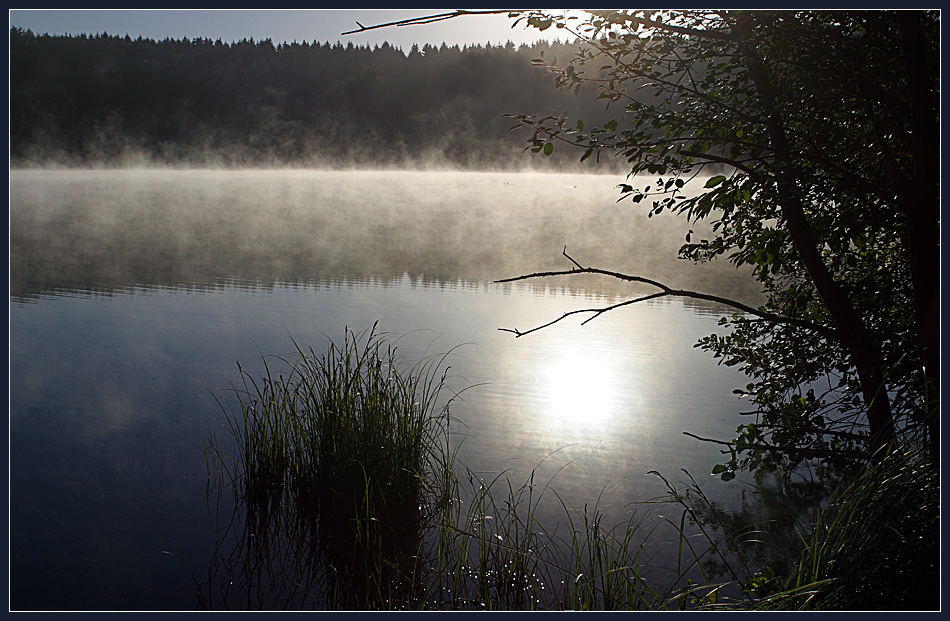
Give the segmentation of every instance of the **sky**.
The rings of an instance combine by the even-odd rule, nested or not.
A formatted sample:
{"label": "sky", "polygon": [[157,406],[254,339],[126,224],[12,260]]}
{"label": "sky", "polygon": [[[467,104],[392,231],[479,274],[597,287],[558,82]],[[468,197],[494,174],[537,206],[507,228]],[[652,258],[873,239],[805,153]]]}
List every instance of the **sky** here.
{"label": "sky", "polygon": [[553,28],[545,32],[519,25],[512,30],[512,20],[505,15],[485,15],[467,16],[430,24],[405,27],[390,27],[359,34],[341,36],[342,32],[354,29],[357,21],[367,26],[408,18],[451,11],[451,9],[370,9],[350,10],[346,9],[200,10],[122,10],[112,9],[68,10],[46,10],[12,9],[10,13],[10,25],[28,29],[38,34],[98,34],[104,32],[115,35],[157,39],[172,38],[207,38],[229,42],[249,38],[260,40],[269,38],[276,43],[299,41],[324,41],[374,45],[387,41],[407,52],[413,43],[437,45],[503,43],[509,40],[516,44],[529,43],[542,39],[552,40],[558,37]]}

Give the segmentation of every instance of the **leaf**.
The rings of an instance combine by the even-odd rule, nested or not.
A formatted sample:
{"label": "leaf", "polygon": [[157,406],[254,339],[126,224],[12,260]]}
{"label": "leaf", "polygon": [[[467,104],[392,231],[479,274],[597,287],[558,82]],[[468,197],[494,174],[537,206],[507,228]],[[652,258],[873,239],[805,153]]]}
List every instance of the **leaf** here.
{"label": "leaf", "polygon": [[604,124],[604,126],[607,130],[612,132],[616,130],[618,125],[616,120],[612,119],[610,120]]}
{"label": "leaf", "polygon": [[553,143],[546,143],[543,148],[543,152],[545,156],[549,156],[553,153],[554,147]]}
{"label": "leaf", "polygon": [[581,162],[585,161],[588,157],[589,158],[593,151],[593,149],[592,148],[588,148],[585,152],[580,159]]}
{"label": "leaf", "polygon": [[728,472],[723,472],[720,476],[721,480],[725,482],[727,482],[735,478],[735,474],[727,471]]}
{"label": "leaf", "polygon": [[709,178],[704,186],[706,188],[711,188],[716,186],[720,184],[726,180],[726,177],[723,175],[719,175]]}

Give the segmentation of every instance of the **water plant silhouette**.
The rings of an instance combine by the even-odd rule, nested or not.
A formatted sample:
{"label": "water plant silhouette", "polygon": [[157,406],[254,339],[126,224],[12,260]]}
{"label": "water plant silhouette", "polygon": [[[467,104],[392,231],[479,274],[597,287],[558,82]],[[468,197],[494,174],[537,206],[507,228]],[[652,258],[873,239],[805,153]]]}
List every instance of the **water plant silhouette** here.
{"label": "water plant silhouette", "polygon": [[336,608],[399,607],[412,599],[404,587],[410,582],[425,526],[436,516],[442,497],[442,462],[450,453],[447,442],[449,399],[443,399],[447,377],[446,354],[428,359],[403,372],[394,345],[376,332],[376,325],[360,334],[346,329],[342,345],[331,343],[324,355],[296,344],[293,356],[264,362],[264,378],[256,379],[242,367],[243,388],[235,390],[240,407],[226,416],[233,441],[233,455],[214,437],[210,448],[217,491],[230,487],[236,497],[235,515],[225,530],[235,549],[221,560],[222,579],[209,578],[209,585],[220,584],[221,604],[228,606],[235,576],[244,591],[243,605],[271,607],[310,605]]}

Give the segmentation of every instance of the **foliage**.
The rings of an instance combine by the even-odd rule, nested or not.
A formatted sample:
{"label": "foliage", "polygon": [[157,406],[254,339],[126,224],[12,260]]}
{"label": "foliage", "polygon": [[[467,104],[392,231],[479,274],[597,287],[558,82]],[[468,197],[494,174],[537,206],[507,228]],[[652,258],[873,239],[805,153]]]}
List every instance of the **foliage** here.
{"label": "foliage", "polygon": [[529,147],[548,154],[560,143],[582,150],[581,161],[606,150],[626,159],[632,179],[620,186],[621,198],[648,203],[650,216],[668,210],[694,221],[709,220],[714,234],[708,239],[686,239],[679,256],[696,262],[726,257],[737,265],[751,265],[768,299],[761,309],[722,321],[728,332],[704,337],[698,345],[749,375],[749,384],[737,393],[751,402],[754,421],[740,426],[718,473],[728,480],[738,468],[793,466],[811,457],[842,465],[895,440],[913,446],[928,444],[935,456],[939,437],[939,213],[937,195],[937,83],[938,17],[935,12],[751,11],[591,11],[586,19],[535,12],[511,14],[539,28],[554,24],[576,35],[581,49],[566,66],[549,65],[562,88],[593,87],[618,116],[601,123],[569,122],[567,116],[512,115],[532,132]]}

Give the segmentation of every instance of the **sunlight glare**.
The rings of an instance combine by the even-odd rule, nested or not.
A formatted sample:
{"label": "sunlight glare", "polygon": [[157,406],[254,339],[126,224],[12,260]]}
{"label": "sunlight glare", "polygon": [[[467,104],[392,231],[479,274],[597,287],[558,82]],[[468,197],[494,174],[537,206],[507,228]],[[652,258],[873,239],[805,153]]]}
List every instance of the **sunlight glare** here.
{"label": "sunlight glare", "polygon": [[553,422],[576,424],[586,426],[603,423],[611,418],[617,402],[618,390],[614,366],[609,360],[590,352],[569,352],[548,363],[543,372],[545,393],[549,400],[549,419]]}

